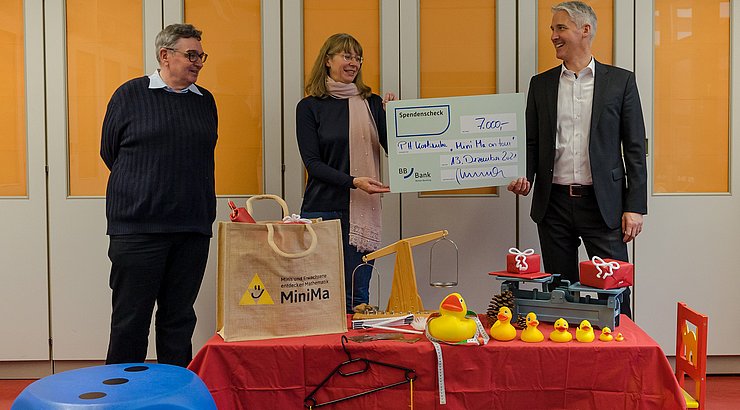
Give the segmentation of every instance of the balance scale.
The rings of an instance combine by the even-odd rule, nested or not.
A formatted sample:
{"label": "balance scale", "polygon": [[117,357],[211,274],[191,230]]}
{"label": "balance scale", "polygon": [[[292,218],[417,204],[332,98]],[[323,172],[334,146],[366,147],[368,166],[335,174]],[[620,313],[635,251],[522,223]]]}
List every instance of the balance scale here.
{"label": "balance scale", "polygon": [[[556,275],[539,279],[528,279],[498,276],[497,280],[502,281],[501,288],[501,294],[509,290],[513,293],[515,306],[512,312],[515,318],[519,316],[524,316],[533,311],[541,322],[554,322],[559,318],[564,318],[570,323],[579,323],[584,319],[588,320],[593,326],[602,329],[607,326],[614,330],[619,324],[619,318],[621,307],[623,288],[607,290],[584,286],[577,282],[573,284],[566,280],[561,280],[561,285],[550,291],[546,290],[548,285],[552,283]],[[542,285],[542,290],[535,289],[529,290],[520,289],[520,283],[534,283]],[[607,299],[603,300],[580,295],[581,292],[590,292],[607,295]]]}
{"label": "balance scale", "polygon": [[[413,314],[417,316],[427,316],[435,311],[425,311],[418,290],[416,276],[411,248],[431,241],[437,240],[430,251],[430,286],[437,287],[448,287],[457,286],[459,275],[459,258],[457,245],[452,241],[446,238],[448,234],[447,229],[400,240],[363,257],[364,263],[395,253],[396,257],[394,268],[392,287],[386,310],[373,313],[354,313],[353,319],[358,320],[394,316],[405,314]],[[458,257],[455,281],[441,282],[432,282],[431,277],[431,256],[435,246],[442,240],[446,240],[453,245]]]}

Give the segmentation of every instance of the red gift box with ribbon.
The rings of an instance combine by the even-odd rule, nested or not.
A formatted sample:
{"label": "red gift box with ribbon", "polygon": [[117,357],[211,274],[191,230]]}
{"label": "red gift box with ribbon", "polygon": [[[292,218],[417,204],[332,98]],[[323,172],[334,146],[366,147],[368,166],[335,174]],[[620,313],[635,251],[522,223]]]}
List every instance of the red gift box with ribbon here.
{"label": "red gift box with ribbon", "polygon": [[541,256],[534,253],[534,250],[530,248],[522,251],[516,248],[510,248],[509,252],[506,256],[507,264],[507,272],[512,273],[536,273],[541,272]]}
{"label": "red gift box with ribbon", "polygon": [[627,287],[633,285],[633,264],[627,262],[610,259],[603,259],[595,255],[590,261],[584,261],[580,262],[579,270],[580,282],[583,285],[589,286],[602,289],[613,289]]}

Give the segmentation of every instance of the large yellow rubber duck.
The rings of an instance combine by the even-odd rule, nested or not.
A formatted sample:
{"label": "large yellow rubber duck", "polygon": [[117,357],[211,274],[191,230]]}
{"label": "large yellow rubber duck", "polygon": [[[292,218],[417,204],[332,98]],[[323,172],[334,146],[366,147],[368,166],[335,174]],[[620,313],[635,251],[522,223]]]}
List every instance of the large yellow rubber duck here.
{"label": "large yellow rubber duck", "polygon": [[608,327],[604,327],[601,332],[599,339],[604,342],[609,342],[613,340],[613,336],[611,334],[612,330]]}
{"label": "large yellow rubber duck", "polygon": [[541,342],[544,340],[544,336],[542,333],[537,327],[539,324],[536,314],[533,312],[529,312],[526,317],[526,323],[527,327],[522,331],[521,336],[521,341],[532,343]]}
{"label": "large yellow rubber duck", "polygon": [[451,343],[457,343],[471,338],[475,336],[477,330],[477,326],[474,320],[465,317],[467,311],[467,307],[465,301],[459,293],[452,293],[444,298],[439,307],[440,316],[430,319],[427,325],[429,334],[435,338]]}
{"label": "large yellow rubber duck", "polygon": [[568,331],[569,325],[567,321],[563,318],[559,318],[554,324],[554,330],[549,334],[549,339],[555,342],[568,342],[572,340],[572,334]]}
{"label": "large yellow rubber duck", "polygon": [[493,338],[500,341],[508,341],[513,340],[516,336],[516,330],[510,322],[513,316],[510,309],[504,306],[499,309],[497,320],[490,329],[490,333]]}
{"label": "large yellow rubber duck", "polygon": [[583,320],[580,324],[576,331],[576,337],[577,341],[587,343],[593,342],[595,336],[593,328],[588,320]]}

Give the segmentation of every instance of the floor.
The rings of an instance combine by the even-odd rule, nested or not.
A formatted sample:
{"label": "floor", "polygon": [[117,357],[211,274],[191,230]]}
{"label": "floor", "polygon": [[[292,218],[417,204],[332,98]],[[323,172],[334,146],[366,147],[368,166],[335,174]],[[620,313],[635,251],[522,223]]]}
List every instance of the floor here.
{"label": "floor", "polygon": [[[720,376],[709,376],[707,379],[707,389],[706,408],[712,410],[727,410],[740,408],[740,376],[735,375],[729,376],[722,375]],[[16,396],[28,385],[34,380],[0,380],[0,410],[8,410]]]}
{"label": "floor", "polygon": [[6,410],[10,409],[12,403],[16,396],[28,385],[35,380],[0,380],[0,410]]}

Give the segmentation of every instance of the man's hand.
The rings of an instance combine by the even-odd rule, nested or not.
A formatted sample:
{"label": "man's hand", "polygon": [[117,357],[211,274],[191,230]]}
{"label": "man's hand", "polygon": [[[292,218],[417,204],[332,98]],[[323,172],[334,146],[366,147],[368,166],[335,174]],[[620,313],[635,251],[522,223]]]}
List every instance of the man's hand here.
{"label": "man's hand", "polygon": [[510,191],[518,195],[522,195],[526,196],[529,193],[531,186],[530,182],[524,177],[520,177],[509,184],[507,188]]}
{"label": "man's hand", "polygon": [[362,190],[370,194],[383,193],[390,192],[389,187],[371,177],[356,177],[353,181],[353,185],[357,188]]}
{"label": "man's hand", "polygon": [[642,230],[643,222],[643,215],[638,213],[628,212],[624,212],[622,218],[622,231],[624,235],[623,242],[627,243],[636,238]]}

